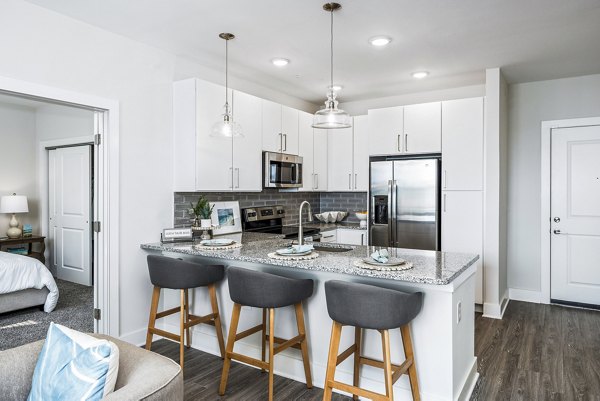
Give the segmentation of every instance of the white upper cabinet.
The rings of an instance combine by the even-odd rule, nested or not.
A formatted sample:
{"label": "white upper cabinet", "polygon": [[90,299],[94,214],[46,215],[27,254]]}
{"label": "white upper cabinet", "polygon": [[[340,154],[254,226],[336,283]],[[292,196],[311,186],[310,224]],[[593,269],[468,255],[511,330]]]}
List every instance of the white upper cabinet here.
{"label": "white upper cabinet", "polygon": [[299,111],[295,109],[285,106],[281,106],[282,110],[282,125],[281,129],[283,142],[282,152],[290,154],[298,155],[299,135]]}
{"label": "white upper cabinet", "polygon": [[211,191],[258,191],[262,190],[261,117],[262,99],[239,92],[228,92],[234,120],[241,124],[244,138],[211,137],[212,126],[222,120],[224,100],[224,86],[196,79],[188,79],[176,82],[173,87],[174,167],[174,192]]}
{"label": "white upper cabinet", "polygon": [[370,110],[368,111],[369,155],[385,155],[402,153],[404,119],[403,112],[403,107],[394,107]]}
{"label": "white upper cabinet", "polygon": [[404,125],[402,143],[402,148],[404,153],[438,153],[442,151],[441,136],[442,113],[441,108],[441,102],[420,104],[404,106]]}
{"label": "white upper cabinet", "polygon": [[262,103],[260,98],[238,91],[234,91],[233,96],[233,119],[242,126],[243,137],[237,137],[233,139],[233,189],[236,191],[262,191],[262,151],[261,147],[262,129],[261,117]]}
{"label": "white upper cabinet", "polygon": [[313,191],[315,183],[314,172],[314,135],[312,126],[311,126],[313,118],[312,114],[300,111],[299,114],[299,156],[303,157],[303,185],[298,191]]}
{"label": "white upper cabinet", "polygon": [[282,118],[282,107],[280,104],[270,101],[262,99],[262,150],[273,152],[283,152]]}
{"label": "white upper cabinet", "polygon": [[361,116],[357,116],[353,118],[353,127],[354,149],[353,168],[354,172],[353,181],[353,189],[357,191],[368,191],[369,185],[369,144],[370,142],[368,128],[368,116],[365,115]]}
{"label": "white upper cabinet", "polygon": [[442,184],[444,190],[483,190],[483,154],[484,120],[484,98],[474,98],[446,101],[442,103]]}
{"label": "white upper cabinet", "polygon": [[328,130],[328,191],[352,191],[354,186],[353,183],[353,127],[348,128]]}
{"label": "white upper cabinet", "polygon": [[314,141],[314,159],[313,163],[314,185],[314,191],[328,191],[328,135],[327,130],[321,129],[313,129],[314,135],[313,137]]}

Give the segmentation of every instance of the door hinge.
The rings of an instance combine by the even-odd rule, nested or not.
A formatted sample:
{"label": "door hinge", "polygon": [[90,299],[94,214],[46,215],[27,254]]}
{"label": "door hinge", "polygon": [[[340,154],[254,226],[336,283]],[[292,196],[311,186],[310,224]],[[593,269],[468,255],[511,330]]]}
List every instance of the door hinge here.
{"label": "door hinge", "polygon": [[101,143],[101,134],[95,134],[94,137],[94,144],[96,145],[100,145]]}
{"label": "door hinge", "polygon": [[97,233],[101,232],[101,222],[99,221],[94,221],[93,224],[93,231]]}
{"label": "door hinge", "polygon": [[97,308],[95,308],[93,314],[95,320],[101,320],[101,310]]}

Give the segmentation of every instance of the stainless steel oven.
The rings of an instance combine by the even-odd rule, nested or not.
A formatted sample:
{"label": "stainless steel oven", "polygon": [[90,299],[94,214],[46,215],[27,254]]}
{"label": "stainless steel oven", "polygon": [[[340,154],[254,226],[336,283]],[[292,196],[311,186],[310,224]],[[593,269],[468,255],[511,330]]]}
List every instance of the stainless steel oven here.
{"label": "stainless steel oven", "polygon": [[297,188],[302,187],[302,168],[303,158],[299,156],[287,154],[271,152],[264,152],[264,188]]}

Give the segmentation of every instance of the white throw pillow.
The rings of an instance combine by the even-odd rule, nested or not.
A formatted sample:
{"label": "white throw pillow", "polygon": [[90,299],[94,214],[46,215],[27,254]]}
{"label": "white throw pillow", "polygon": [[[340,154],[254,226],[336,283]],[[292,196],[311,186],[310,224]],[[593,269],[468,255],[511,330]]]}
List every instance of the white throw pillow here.
{"label": "white throw pillow", "polygon": [[27,401],[38,401],[54,399],[67,400],[99,400],[114,391],[118,372],[119,352],[118,347],[113,343],[103,339],[99,339],[51,322],[44,345],[38,359],[33,378],[32,388]]}

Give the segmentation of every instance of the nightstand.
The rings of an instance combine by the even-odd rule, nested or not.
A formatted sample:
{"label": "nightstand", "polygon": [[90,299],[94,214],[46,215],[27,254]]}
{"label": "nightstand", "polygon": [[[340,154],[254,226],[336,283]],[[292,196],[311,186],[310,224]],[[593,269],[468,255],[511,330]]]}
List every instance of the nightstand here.
{"label": "nightstand", "polygon": [[[4,250],[4,248],[20,245],[27,245],[27,249],[28,251],[27,256],[37,259],[45,264],[45,259],[44,255],[45,247],[45,236],[34,236],[29,237],[24,237],[13,239],[8,238],[0,239],[0,251]],[[39,250],[35,251],[33,249],[33,244],[37,243],[41,244],[40,245]]]}

